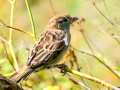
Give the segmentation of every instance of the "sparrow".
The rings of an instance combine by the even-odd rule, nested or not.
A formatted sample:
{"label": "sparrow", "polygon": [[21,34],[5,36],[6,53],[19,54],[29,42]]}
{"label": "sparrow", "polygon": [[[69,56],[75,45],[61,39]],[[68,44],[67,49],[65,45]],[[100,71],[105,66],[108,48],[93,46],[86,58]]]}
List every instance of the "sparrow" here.
{"label": "sparrow", "polygon": [[30,51],[29,55],[28,56],[26,65],[22,66],[24,67],[22,68],[9,77],[10,80],[16,83],[18,83],[23,79],[25,81],[27,81],[30,76],[33,72],[46,69],[47,67],[51,67],[57,64],[62,58],[65,54],[68,49],[68,48],[70,44],[71,35],[70,34],[70,27],[72,23],[78,20],[78,18],[76,17],[71,16],[67,14],[59,14],[50,19],[50,20],[47,25],[44,31],[38,39],[37,41],[33,47]]}

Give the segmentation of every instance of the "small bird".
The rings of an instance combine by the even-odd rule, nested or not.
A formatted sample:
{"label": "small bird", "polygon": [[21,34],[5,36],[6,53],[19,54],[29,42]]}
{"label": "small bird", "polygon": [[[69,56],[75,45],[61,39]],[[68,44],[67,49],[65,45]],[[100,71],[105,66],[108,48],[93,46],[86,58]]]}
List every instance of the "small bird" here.
{"label": "small bird", "polygon": [[38,39],[37,41],[33,47],[30,51],[29,55],[28,56],[26,65],[25,65],[19,70],[11,76],[8,78],[12,81],[16,83],[18,83],[23,79],[25,81],[27,81],[31,74],[35,71],[37,71],[42,70],[55,65],[60,61],[65,54],[68,49],[70,42],[71,37],[70,32],[70,27],[72,23],[78,20],[78,18],[76,17],[71,16],[67,14],[60,14],[55,16],[48,22],[48,23],[44,31]]}

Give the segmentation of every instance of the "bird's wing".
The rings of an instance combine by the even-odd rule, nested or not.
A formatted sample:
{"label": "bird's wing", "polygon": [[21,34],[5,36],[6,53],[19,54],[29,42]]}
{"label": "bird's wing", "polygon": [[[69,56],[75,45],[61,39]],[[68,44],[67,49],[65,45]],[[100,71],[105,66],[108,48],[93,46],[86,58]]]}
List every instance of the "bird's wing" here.
{"label": "bird's wing", "polygon": [[29,57],[28,55],[27,65],[30,65],[32,67],[38,67],[38,66],[46,64],[49,60],[56,58],[62,51],[66,46],[66,34],[62,31],[54,31],[50,32],[46,32],[41,35],[37,42],[34,46],[30,52]]}

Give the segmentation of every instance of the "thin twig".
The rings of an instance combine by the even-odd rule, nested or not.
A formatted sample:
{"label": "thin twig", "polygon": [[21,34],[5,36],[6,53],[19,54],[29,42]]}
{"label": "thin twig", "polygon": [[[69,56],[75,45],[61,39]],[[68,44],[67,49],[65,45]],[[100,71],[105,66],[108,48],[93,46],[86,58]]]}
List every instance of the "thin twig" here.
{"label": "thin twig", "polygon": [[[91,55],[93,54],[87,53],[83,51],[77,50],[77,49],[71,46],[70,47],[81,53],[85,54],[86,53],[86,54],[91,56],[95,58],[101,63],[105,66],[112,72],[120,79],[120,72],[115,70],[117,69],[111,65],[110,62],[109,63],[106,58],[106,61],[104,58],[105,64],[100,58],[100,56],[98,59],[98,57],[94,55],[95,56]],[[107,64],[106,65],[106,63],[107,63]]]}
{"label": "thin twig", "polygon": [[[86,80],[87,84],[91,90],[92,90],[92,89],[87,80],[85,77],[84,78],[80,77],[83,79],[85,86],[86,84],[85,83]],[[80,71],[78,72],[81,72],[83,75],[84,76],[84,73],[83,73],[81,68],[79,67],[78,67]],[[85,81],[84,80],[85,78]]]}
{"label": "thin twig", "polygon": [[[7,52],[7,51],[4,41],[2,41],[5,51],[7,58],[9,62],[15,71],[15,68],[11,61]],[[1,36],[3,36],[2,33],[1,34],[0,32]]]}
{"label": "thin twig", "polygon": [[[106,59],[106,63],[102,62],[104,61],[95,56],[93,51],[86,38],[83,32],[84,29],[83,26],[79,25],[79,27],[76,27],[83,35],[89,47],[92,52],[92,55],[91,56],[95,58],[101,63],[104,65],[111,71],[120,79],[120,73],[116,71],[113,70],[115,70],[114,66],[111,65],[110,62],[109,63]],[[74,47],[74,49],[75,49],[75,48]]]}
{"label": "thin twig", "polygon": [[[111,23],[111,25],[112,25],[118,30],[119,30],[116,26],[115,24],[117,23],[114,23],[114,19],[113,22],[108,19],[99,9],[93,1],[93,4],[95,7],[99,12],[107,21]],[[119,40],[116,38],[115,40],[120,44]],[[103,0],[107,10],[108,11],[107,7],[104,0]]]}
{"label": "thin twig", "polygon": [[54,14],[55,15],[56,15],[55,11],[53,7],[53,5],[51,1],[52,0],[49,0],[49,2],[51,6],[52,10]]}
{"label": "thin twig", "polygon": [[[93,78],[94,81],[94,78],[91,72],[90,73],[90,69],[88,63],[88,62],[85,57],[86,53],[83,55],[83,57],[87,64],[88,70],[88,71]],[[97,86],[99,89],[100,90],[100,88],[95,80]]]}
{"label": "thin twig", "polygon": [[98,31],[106,35],[106,36],[113,37],[120,45],[120,41],[116,38],[120,38],[119,36],[115,36],[110,34],[108,34],[105,32],[101,30]]}
{"label": "thin twig", "polygon": [[34,39],[35,43],[37,41],[36,36],[36,34],[34,22],[31,10],[29,5],[28,0],[25,0],[27,8],[29,15],[32,27]]}
{"label": "thin twig", "polygon": [[6,27],[11,28],[18,31],[25,33],[31,36],[32,37],[34,37],[32,34],[22,30],[9,26],[5,24],[0,20],[3,24],[0,24],[1,25]]}
{"label": "thin twig", "polygon": [[115,23],[113,22],[115,21],[110,21],[99,9],[96,5],[96,4],[93,3],[93,4],[100,14],[109,22],[110,22],[110,24],[114,26],[116,29],[120,31],[120,29],[116,27]]}
{"label": "thin twig", "polygon": [[[69,79],[82,86],[88,90],[91,90],[87,87],[82,83],[70,76],[71,75],[65,74],[65,76],[69,78]],[[55,68],[57,71],[61,72],[61,70],[57,68]]]}
{"label": "thin twig", "polygon": [[94,57],[94,53],[93,50],[88,41],[83,32],[81,32],[84,38],[87,43],[87,44],[89,47]]}
{"label": "thin twig", "polygon": [[[63,69],[68,72],[78,76],[83,77],[92,81],[95,81],[100,84],[109,88],[116,90],[120,90],[120,89],[115,86],[112,85],[104,81],[94,77],[94,80],[93,77],[90,76],[85,74],[84,75],[80,72],[70,69],[66,67]],[[60,67],[60,69],[61,69],[61,68]],[[81,84],[80,83],[80,85],[81,85]]]}
{"label": "thin twig", "polygon": [[119,43],[120,45],[120,42],[117,38],[113,38]]}
{"label": "thin twig", "polygon": [[[15,65],[16,70],[20,69],[19,68],[18,65],[15,54],[13,49],[12,42],[12,37],[13,31],[11,27],[10,30],[9,43],[7,44],[9,44],[12,55]],[[16,1],[17,0],[13,0],[9,1],[11,2],[11,12],[10,25],[12,28],[13,24],[13,18],[14,8]]]}
{"label": "thin twig", "polygon": [[[80,72],[82,72],[82,69],[81,71],[79,65],[76,55],[75,57],[74,48],[73,51],[70,47],[69,49],[70,53],[71,54],[73,55],[69,55],[73,57],[70,57],[74,59],[72,61],[71,59],[71,64],[73,64],[73,61],[74,61],[77,67],[77,70]],[[86,85],[85,81],[86,79],[84,81],[84,78],[82,77],[80,77],[80,78],[86,87]],[[91,90],[92,90],[90,86],[89,86]],[[86,81],[87,83],[89,85],[87,81]],[[72,66],[73,68],[73,65]],[[71,67],[71,69],[72,69],[72,68]]]}
{"label": "thin twig", "polygon": [[8,41],[4,39],[4,38],[0,36],[0,39],[5,42],[8,43]]}
{"label": "thin twig", "polygon": [[104,18],[105,16],[105,19],[109,21],[113,26],[115,24],[109,20],[98,8],[96,5],[97,4],[93,4],[95,7]]}
{"label": "thin twig", "polygon": [[[92,47],[90,45],[84,33],[83,33],[83,30],[84,30],[84,25],[83,26],[81,24],[79,24],[79,28],[76,27],[81,32],[89,48],[89,47],[94,57],[94,53]],[[99,86],[98,86],[97,81],[96,84],[99,89],[100,90]],[[91,76],[93,75],[90,72]],[[81,20],[82,21],[82,20]],[[85,22],[85,21],[84,22]],[[82,23],[82,22],[81,22]],[[94,78],[93,78],[94,79]]]}
{"label": "thin twig", "polygon": [[108,15],[110,15],[106,4],[105,1],[106,0],[103,0],[105,6],[108,13]]}

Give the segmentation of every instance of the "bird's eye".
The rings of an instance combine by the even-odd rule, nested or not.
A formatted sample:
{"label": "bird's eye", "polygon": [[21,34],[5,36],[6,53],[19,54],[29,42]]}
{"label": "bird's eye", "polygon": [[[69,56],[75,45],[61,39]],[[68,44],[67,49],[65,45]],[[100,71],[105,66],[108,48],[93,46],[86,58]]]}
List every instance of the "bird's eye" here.
{"label": "bird's eye", "polygon": [[67,19],[63,19],[63,22],[67,22]]}
{"label": "bird's eye", "polygon": [[67,22],[69,20],[65,19],[61,19],[60,21],[59,19],[59,23]]}

